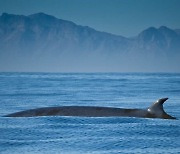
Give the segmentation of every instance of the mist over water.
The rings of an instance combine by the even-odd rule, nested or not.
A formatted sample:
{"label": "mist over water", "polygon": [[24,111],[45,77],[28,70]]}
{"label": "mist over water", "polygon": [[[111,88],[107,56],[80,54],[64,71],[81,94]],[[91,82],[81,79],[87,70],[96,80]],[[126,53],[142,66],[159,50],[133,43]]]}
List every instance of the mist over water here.
{"label": "mist over water", "polygon": [[0,66],[0,71],[11,72],[9,71],[17,72],[21,72],[19,71],[26,72],[180,72],[179,63],[179,59],[180,55],[170,56],[171,55],[150,53],[148,54],[135,52],[125,53],[111,53],[105,52],[107,53],[95,52],[86,53],[75,51],[74,52],[64,53],[60,53],[55,56],[52,52],[52,55],[43,54],[39,56],[29,56],[27,55],[23,57],[19,56],[10,56],[5,58],[1,57]]}

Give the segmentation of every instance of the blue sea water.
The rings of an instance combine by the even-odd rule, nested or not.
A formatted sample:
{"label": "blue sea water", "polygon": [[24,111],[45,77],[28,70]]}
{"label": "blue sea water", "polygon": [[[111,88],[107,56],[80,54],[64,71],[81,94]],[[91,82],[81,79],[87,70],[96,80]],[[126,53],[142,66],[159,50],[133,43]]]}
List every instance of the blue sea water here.
{"label": "blue sea water", "polygon": [[180,153],[180,120],[146,119],[140,118],[118,117],[89,118],[85,117],[60,117],[56,116],[48,117],[14,118],[1,117],[7,114],[24,110],[41,107],[77,105],[86,106],[105,106],[131,108],[146,108],[159,98],[166,97],[170,99],[164,104],[164,108],[167,113],[180,119],[180,74],[156,73],[0,73],[0,153],[4,154],[35,153],[43,153],[47,154],[56,153],[68,154],[75,153],[91,153],[95,154],[104,153],[108,154],[115,153],[169,153]]}

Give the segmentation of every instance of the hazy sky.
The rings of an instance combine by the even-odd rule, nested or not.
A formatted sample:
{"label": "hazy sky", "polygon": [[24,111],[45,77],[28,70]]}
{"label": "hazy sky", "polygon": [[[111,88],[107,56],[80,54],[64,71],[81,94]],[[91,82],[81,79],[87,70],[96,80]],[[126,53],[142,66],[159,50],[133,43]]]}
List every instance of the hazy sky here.
{"label": "hazy sky", "polygon": [[180,0],[0,0],[0,13],[6,12],[7,13],[28,15],[39,12],[43,12],[57,17],[63,19],[72,21],[77,24],[91,27],[97,30],[109,32],[115,34],[126,36],[128,37],[136,35],[143,30],[151,26],[160,27],[158,26],[164,25],[173,29],[180,28]]}

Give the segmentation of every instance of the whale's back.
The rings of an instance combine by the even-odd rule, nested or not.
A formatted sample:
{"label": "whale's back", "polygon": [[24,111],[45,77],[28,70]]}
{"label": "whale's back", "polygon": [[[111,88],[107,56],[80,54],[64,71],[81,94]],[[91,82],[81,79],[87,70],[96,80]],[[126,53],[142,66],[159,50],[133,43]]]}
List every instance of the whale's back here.
{"label": "whale's back", "polygon": [[59,107],[50,107],[34,109],[18,112],[11,114],[5,116],[8,117],[24,117],[43,116],[75,116],[94,117],[104,117],[117,116],[121,116],[138,117],[142,117],[146,115],[146,113],[144,110],[138,109],[124,109],[120,108],[104,107],[83,106],[82,106],[63,106]]}
{"label": "whale's back", "polygon": [[68,106],[54,107],[50,107],[40,108],[23,111],[10,114],[5,116],[6,117],[25,117],[44,116],[72,116],[91,117],[109,117],[116,116],[133,117],[152,118],[172,119],[176,119],[165,112],[163,108],[163,103],[169,98],[162,98],[157,101],[147,109],[125,109],[121,108],[105,107],[85,106]]}

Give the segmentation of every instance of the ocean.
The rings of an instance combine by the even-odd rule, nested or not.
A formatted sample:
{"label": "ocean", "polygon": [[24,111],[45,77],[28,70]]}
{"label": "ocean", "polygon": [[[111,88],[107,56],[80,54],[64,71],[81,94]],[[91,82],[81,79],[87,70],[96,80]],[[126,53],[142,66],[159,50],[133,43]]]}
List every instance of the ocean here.
{"label": "ocean", "polygon": [[[0,154],[38,153],[47,154],[59,154],[90,153],[95,154],[140,153],[162,153],[173,154],[180,153],[180,74],[174,73],[0,73]],[[19,111],[42,107],[65,106],[75,105],[78,106],[100,106],[109,107],[132,108],[147,108],[158,99],[165,97],[169,97],[168,101],[164,103],[164,110],[169,114],[179,119],[177,120],[153,119],[143,118],[121,117],[67,117],[54,116],[22,118],[13,118],[3,117],[4,115]]]}

